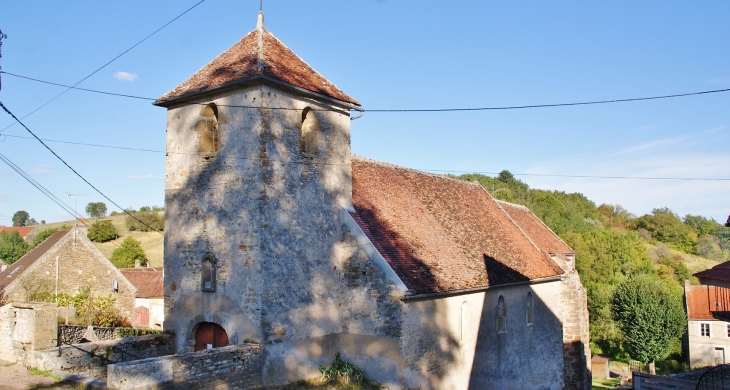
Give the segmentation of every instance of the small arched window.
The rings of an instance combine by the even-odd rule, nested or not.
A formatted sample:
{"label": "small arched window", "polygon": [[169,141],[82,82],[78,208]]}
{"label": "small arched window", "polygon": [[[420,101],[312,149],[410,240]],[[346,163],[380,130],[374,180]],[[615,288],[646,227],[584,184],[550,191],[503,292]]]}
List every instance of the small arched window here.
{"label": "small arched window", "polygon": [[461,306],[461,340],[466,342],[469,338],[468,336],[469,334],[469,327],[468,308],[468,304],[465,300]]}
{"label": "small arched window", "polygon": [[497,332],[505,332],[506,328],[506,307],[503,296],[500,295],[498,300],[497,309]]}
{"label": "small arched window", "polygon": [[216,287],[216,271],[217,259],[210,253],[206,253],[203,257],[202,261],[201,284],[201,290],[211,292],[215,291]]}
{"label": "small arched window", "polygon": [[318,120],[315,111],[310,108],[305,108],[302,113],[301,142],[300,146],[303,153],[309,155],[315,155],[318,150],[319,138],[320,130]]}
{"label": "small arched window", "polygon": [[220,138],[219,123],[218,119],[219,115],[217,107],[213,102],[203,107],[200,114],[201,118],[195,125],[195,130],[198,134],[198,152],[205,157],[209,157],[214,154],[217,153],[220,147]]}
{"label": "small arched window", "polygon": [[534,319],[534,307],[533,296],[532,292],[528,292],[527,296],[527,300],[526,315],[527,323],[528,327],[533,325]]}

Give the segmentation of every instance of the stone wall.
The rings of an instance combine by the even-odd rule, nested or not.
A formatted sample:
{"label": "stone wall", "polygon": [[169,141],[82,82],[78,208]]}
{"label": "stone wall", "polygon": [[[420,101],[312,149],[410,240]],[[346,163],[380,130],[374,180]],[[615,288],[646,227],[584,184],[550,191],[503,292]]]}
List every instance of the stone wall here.
{"label": "stone wall", "polygon": [[56,347],[56,308],[54,304],[16,302],[2,307],[0,311],[0,358],[13,362],[19,361],[29,366],[32,359],[32,352],[41,349]]}
{"label": "stone wall", "polygon": [[[89,328],[88,326],[71,325],[58,325],[58,337],[60,345],[80,343],[82,339],[88,336]],[[112,340],[120,337],[116,332],[117,328],[109,327],[92,327],[93,334],[92,339],[88,339],[88,341],[93,341]]]}
{"label": "stone wall", "polygon": [[260,345],[247,344],[161,357],[108,365],[107,386],[111,389],[123,390],[140,389],[216,389],[220,388],[233,389],[254,389],[262,387],[261,376],[261,370],[263,362],[262,349]]}
{"label": "stone wall", "polygon": [[[134,312],[134,298],[136,294],[136,289],[119,271],[86,237],[86,229],[80,227],[75,235],[72,230],[27,269],[22,271],[22,275],[5,288],[5,299],[9,301],[21,302],[28,299],[27,292],[23,284],[31,284],[38,289],[44,289],[51,293],[55,293],[56,283],[56,259],[58,258],[58,292],[73,295],[77,293],[81,287],[88,286],[93,296],[107,296],[112,295],[115,299],[115,306],[119,311],[121,315],[131,322]],[[118,291],[112,291],[112,279],[118,280]]]}
{"label": "stone wall", "polygon": [[586,291],[581,282],[577,272],[572,268],[567,274],[563,283],[563,290],[560,298],[562,309],[561,319],[563,324],[563,352],[565,389],[574,390],[587,390],[591,388],[591,370],[590,366],[591,354],[589,347],[590,338],[589,329],[589,316],[587,306],[587,298]]}

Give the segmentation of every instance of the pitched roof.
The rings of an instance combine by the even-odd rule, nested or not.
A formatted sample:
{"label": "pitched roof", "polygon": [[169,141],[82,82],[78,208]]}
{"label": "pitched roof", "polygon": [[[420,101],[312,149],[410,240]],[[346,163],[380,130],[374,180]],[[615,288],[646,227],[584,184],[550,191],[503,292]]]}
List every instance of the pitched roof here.
{"label": "pitched roof", "polygon": [[689,320],[723,320],[727,321],[730,310],[730,289],[723,287],[704,285],[698,286],[686,286],[685,289],[687,310]]}
{"label": "pitched roof", "polygon": [[44,241],[8,267],[4,272],[0,273],[0,290],[3,289],[15,280],[37,260],[65,236],[70,230],[63,230],[55,233],[49,237]]}
{"label": "pitched roof", "polygon": [[138,290],[137,298],[164,298],[163,279],[163,267],[141,267],[139,268],[131,268],[119,269],[122,273]]}
{"label": "pitched roof", "polygon": [[530,239],[541,249],[551,254],[575,254],[574,250],[572,249],[538,218],[525,206],[497,200],[496,201],[503,209],[517,224]]}
{"label": "pitched roof", "polygon": [[526,281],[559,275],[564,273],[547,254],[537,248],[498,205],[492,197],[477,184],[399,167],[352,156],[352,190],[355,212],[352,217],[410,291],[416,294],[454,291]]}
{"label": "pitched roof", "polygon": [[38,227],[36,226],[30,226],[12,227],[8,227],[2,226],[0,229],[1,230],[5,232],[17,231],[21,237],[25,237],[31,232]]}
{"label": "pitched roof", "polygon": [[159,105],[165,105],[172,101],[192,96],[215,89],[224,88],[257,78],[264,78],[280,82],[303,89],[347,103],[359,106],[359,102],[343,92],[316,71],[274,36],[263,28],[263,24],[260,20],[260,26],[245,36],[238,42],[210,62],[181,84],[158,99],[154,104]]}
{"label": "pitched roof", "polygon": [[694,274],[697,278],[717,280],[730,282],[730,261],[719,264],[711,268]]}

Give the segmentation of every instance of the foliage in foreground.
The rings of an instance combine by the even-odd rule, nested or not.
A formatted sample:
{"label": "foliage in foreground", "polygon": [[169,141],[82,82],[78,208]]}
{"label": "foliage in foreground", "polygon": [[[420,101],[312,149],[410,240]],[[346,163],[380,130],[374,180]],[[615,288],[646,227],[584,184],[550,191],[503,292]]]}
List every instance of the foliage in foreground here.
{"label": "foliage in foreground", "polygon": [[135,260],[139,260],[142,266],[146,265],[147,259],[143,249],[141,248],[140,243],[131,236],[127,236],[121,244],[119,248],[115,249],[112,254],[111,261],[117,268],[132,268],[135,264]]}
{"label": "foliage in foreground", "polygon": [[96,242],[105,242],[113,240],[119,237],[116,229],[113,224],[111,220],[100,220],[102,221],[97,221],[92,224],[91,225],[88,230],[87,236],[91,241]]}
{"label": "foliage in foreground", "polygon": [[616,288],[611,304],[613,315],[624,335],[626,349],[632,358],[645,363],[650,363],[667,358],[669,354],[672,341],[682,335],[686,323],[686,319],[680,295],[672,291],[662,282],[648,275],[639,275],[629,278]]}

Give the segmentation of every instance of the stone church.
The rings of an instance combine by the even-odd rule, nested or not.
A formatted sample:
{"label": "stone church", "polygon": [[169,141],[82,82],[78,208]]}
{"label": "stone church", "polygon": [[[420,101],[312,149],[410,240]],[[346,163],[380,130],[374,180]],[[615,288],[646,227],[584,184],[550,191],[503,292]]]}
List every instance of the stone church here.
{"label": "stone church", "polygon": [[363,369],[370,378],[393,389],[589,389],[590,383],[586,295],[574,267],[574,252],[526,208],[496,200],[478,185],[351,155],[350,112],[361,105],[314,70],[265,28],[262,13],[255,29],[154,104],[167,108],[165,240],[165,329],[175,333],[178,353],[246,343],[260,343],[266,351],[261,380],[268,386],[319,376],[318,366],[330,364],[336,352]]}

